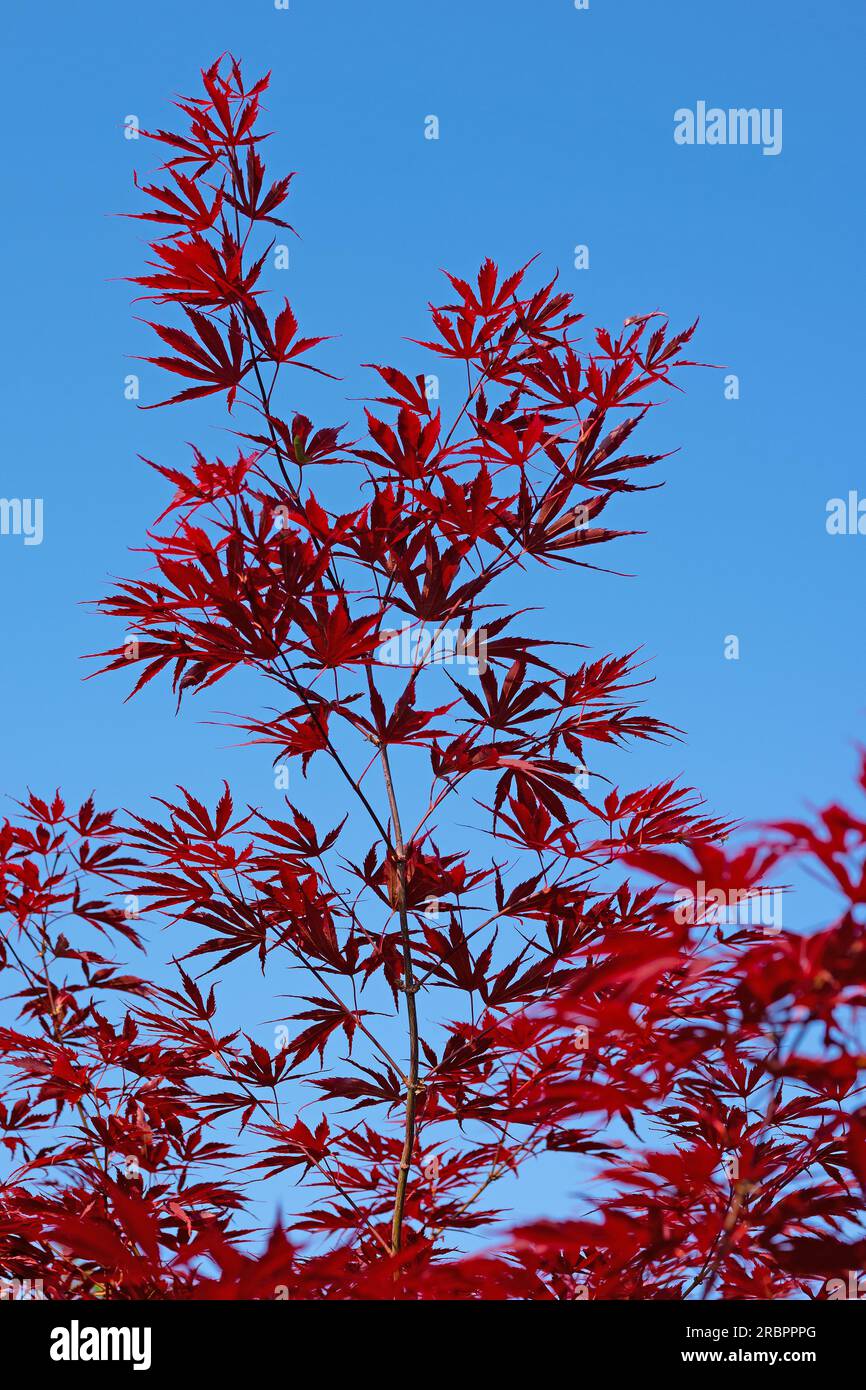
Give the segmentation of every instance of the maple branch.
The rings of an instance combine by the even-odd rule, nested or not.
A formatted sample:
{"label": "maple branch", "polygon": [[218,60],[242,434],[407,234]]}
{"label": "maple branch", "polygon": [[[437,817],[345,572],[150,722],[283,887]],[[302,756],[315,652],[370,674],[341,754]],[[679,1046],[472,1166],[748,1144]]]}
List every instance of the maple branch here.
{"label": "maple branch", "polygon": [[[392,1225],[392,1251],[395,1255],[400,1250],[407,1189],[415,1142],[417,1099],[419,1088],[419,1037],[416,999],[417,987],[414,977],[411,938],[407,905],[406,854],[392,774],[386,746],[380,743],[379,753],[392,821],[397,869],[397,905],[400,922],[403,953],[403,991],[405,995],[410,1054],[405,1107],[404,1143],[400,1161],[395,1196]],[[370,665],[366,668],[371,695],[375,692]]]}
{"label": "maple branch", "polygon": [[[393,826],[398,875],[398,906],[403,946],[404,988],[410,1044],[410,1065],[406,1079],[405,1136],[397,1183],[393,1216],[391,1245],[393,1254],[400,1250],[406,1193],[414,1146],[419,1066],[418,1026],[406,889],[405,849],[387,751],[383,744],[379,750]],[[291,682],[322,734],[329,752],[367,810],[388,845],[389,837],[356,779],[352,777],[319,721],[317,711],[311,706],[290,665],[284,658]],[[293,495],[298,497],[287,476],[270,414],[270,395],[266,392],[257,363],[248,315],[242,304],[242,313],[265,418],[282,474]],[[231,178],[236,191],[240,180],[236,159],[231,155]],[[372,673],[367,665],[368,684],[373,692]],[[337,587],[341,588],[329,565],[329,572]]]}

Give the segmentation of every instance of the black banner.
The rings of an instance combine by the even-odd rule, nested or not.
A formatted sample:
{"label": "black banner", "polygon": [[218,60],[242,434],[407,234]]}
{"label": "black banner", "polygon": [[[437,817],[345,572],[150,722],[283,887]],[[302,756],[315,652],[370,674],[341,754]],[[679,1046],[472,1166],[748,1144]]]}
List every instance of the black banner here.
{"label": "black banner", "polygon": [[214,1375],[221,1385],[230,1375],[275,1374],[282,1366],[291,1380],[308,1359],[318,1360],[329,1377],[340,1364],[367,1375],[377,1363],[383,1375],[396,1345],[449,1374],[445,1361],[457,1372],[490,1367],[516,1351],[524,1358],[536,1343],[539,1364],[549,1365],[554,1355],[559,1365],[599,1369],[663,1374],[673,1369],[699,1380],[707,1366],[761,1368],[770,1377],[795,1367],[820,1375],[857,1366],[861,1358],[864,1320],[856,1298],[836,1301],[757,1302],[542,1302],[534,1304],[474,1303],[334,1303],[329,1306],[297,1302],[160,1303],[0,1301],[0,1324],[7,1352],[13,1348],[49,1383],[117,1382],[117,1378]]}

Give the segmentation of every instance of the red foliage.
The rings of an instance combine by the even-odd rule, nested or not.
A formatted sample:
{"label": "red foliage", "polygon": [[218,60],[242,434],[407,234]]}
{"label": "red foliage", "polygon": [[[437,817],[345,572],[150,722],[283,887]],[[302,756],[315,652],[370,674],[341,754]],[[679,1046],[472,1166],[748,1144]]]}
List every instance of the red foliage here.
{"label": "red foliage", "polygon": [[[289,801],[281,816],[235,809],[228,787],[213,810],[186,791],[150,818],[30,801],[0,831],[3,971],[18,982],[19,1026],[0,1030],[5,1099],[0,1114],[9,1167],[0,1200],[0,1273],[38,1279],[56,1297],[627,1299],[819,1295],[826,1278],[861,1262],[860,1189],[866,1177],[866,1116],[858,1111],[857,1006],[863,1003],[866,822],[834,806],[818,826],[782,824],[761,844],[725,849],[726,829],[672,782],[630,791],[610,783],[597,766],[604,745],[663,739],[674,731],[640,710],[632,657],[608,655],[574,667],[566,644],[526,635],[527,615],[506,607],[528,566],[588,565],[588,550],[623,535],[602,517],[659,457],[622,451],[677,369],[694,328],[673,334],[659,315],[638,316],[579,350],[571,295],[484,262],[474,284],[453,276],[423,351],[460,365],[466,394],[445,421],[423,378],[381,365],[363,439],[277,411],[278,388],[323,339],[301,336],[290,305],[269,312],[261,279],[291,181],[266,177],[258,124],[267,78],[248,89],[233,59],[203,73],[203,94],[180,102],[185,132],[152,134],[170,153],[161,182],[142,188],[159,235],[141,285],[154,305],[151,327],[168,353],[146,359],[184,383],[169,403],[223,394],[241,445],[236,463],[195,454],[189,471],[156,465],[176,490],[149,541],[155,577],[122,582],[101,606],[126,624],[128,639],[106,655],[108,670],[135,668],[135,691],[166,670],[179,701],[248,666],[280,690],[278,712],[237,723],[302,773],[331,762],[347,802],[322,826]],[[677,900],[672,890],[759,894],[783,855],[816,860],[844,897],[840,917],[811,937]],[[493,1186],[546,1150],[571,1155],[596,1192],[572,1221],[494,1228]],[[307,982],[275,1052],[221,1018],[219,976],[249,954],[283,1000],[289,967]],[[137,948],[134,905],[141,899],[177,940],[176,988],[124,974],[113,957],[82,946],[87,929]],[[251,1175],[307,1181],[316,1197],[288,1231],[279,1222],[265,1244],[245,1216]],[[337,468],[355,505],[344,514],[310,478],[317,467]],[[467,1233],[485,1238],[482,1256],[465,1255]],[[656,887],[629,885],[628,871],[653,876]]]}

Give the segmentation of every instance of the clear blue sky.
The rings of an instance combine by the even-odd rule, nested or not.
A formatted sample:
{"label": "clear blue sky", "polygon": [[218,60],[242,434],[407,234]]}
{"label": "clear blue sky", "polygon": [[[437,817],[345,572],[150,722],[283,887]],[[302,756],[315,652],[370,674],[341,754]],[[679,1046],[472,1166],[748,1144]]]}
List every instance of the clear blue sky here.
{"label": "clear blue sky", "polygon": [[[179,781],[210,797],[226,775],[241,800],[266,804],[275,797],[266,753],[229,747],[226,732],[205,721],[218,709],[262,706],[270,694],[240,680],[174,714],[164,685],[125,706],[119,678],[82,683],[81,654],[116,642],[116,628],[81,604],[105,591],[108,575],[140,572],[141,561],[128,554],[167,500],[164,483],[136,460],[139,453],[176,466],[190,438],[212,453],[222,444],[211,405],[149,413],[124,400],[123,379],[148,341],[122,278],[141,269],[144,226],[109,215],[136,206],[131,171],[153,169],[153,147],[123,139],[123,118],[166,124],[170,95],[194,88],[199,68],[229,47],[253,70],[272,68],[270,170],[298,169],[289,216],[303,235],[277,287],[290,295],[305,332],[342,334],[327,362],[346,379],[336,387],[303,380],[295,402],[326,424],[350,418],[367,386],[355,364],[373,359],[424,369],[405,337],[423,336],[425,303],[440,294],[439,266],[468,275],[487,254],[511,268],[539,252],[544,273],[557,267],[591,322],[617,326],[626,315],[662,307],[681,325],[701,314],[697,355],[739,375],[740,400],[725,400],[722,372],[692,372],[644,441],[681,452],[658,469],[667,486],[623,505],[617,519],[648,531],[604,557],[635,580],[573,572],[535,579],[524,600],[549,607],[549,631],[605,652],[643,646],[656,677],[651,710],[687,731],[684,746],[630,755],[622,773],[634,784],[680,771],[720,815],[769,818],[846,794],[864,721],[863,581],[866,537],[826,535],[826,501],[866,487],[862,435],[862,69],[866,15],[848,0],[663,0],[591,0],[588,12],[565,0],[377,0],[292,0],[284,13],[269,0],[11,5],[4,18],[4,383],[2,496],[44,498],[44,543],[0,535],[3,660],[0,768],[3,793],[55,788],[138,809]],[[678,147],[673,138],[675,109],[707,105],[783,109],[783,150],[773,159],[753,147]],[[143,401],[159,399],[164,383],[142,368]],[[575,244],[589,245],[590,269],[573,269]],[[723,659],[726,635],[740,637],[740,661]],[[439,142],[422,138],[427,114],[441,121]]]}

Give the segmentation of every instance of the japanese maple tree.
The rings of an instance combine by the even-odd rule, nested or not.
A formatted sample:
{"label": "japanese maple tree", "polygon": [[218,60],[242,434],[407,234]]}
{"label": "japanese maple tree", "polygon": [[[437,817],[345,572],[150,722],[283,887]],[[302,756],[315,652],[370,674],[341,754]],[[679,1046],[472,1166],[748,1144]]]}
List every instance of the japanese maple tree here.
{"label": "japanese maple tree", "polygon": [[[525,266],[505,275],[489,260],[471,281],[451,275],[423,352],[466,385],[445,419],[427,376],[377,364],[360,434],[283,410],[287,380],[326,361],[287,303],[270,304],[265,274],[275,233],[283,230],[291,178],[267,175],[260,122],[268,78],[248,84],[238,62],[225,57],[203,73],[200,94],[179,101],[183,131],[150,133],[167,160],[142,191],[154,238],[141,286],[157,348],[147,360],[173,382],[162,406],[215,397],[237,439],[223,459],[195,447],[187,468],[154,462],[173,490],[148,540],[149,567],[101,601],[125,629],[104,667],[133,673],[132,690],[168,678],[178,706],[246,667],[262,677],[263,706],[232,721],[293,775],[281,810],[235,807],[229,787],[211,809],[190,792],[118,814],[31,797],[0,831],[1,959],[21,1013],[0,1035],[6,1089],[0,1117],[9,1162],[0,1197],[0,1276],[42,1280],[52,1297],[657,1299],[814,1296],[863,1257],[860,1187],[866,1179],[866,1118],[857,1110],[866,820],[834,806],[816,827],[791,822],[730,849],[727,828],[675,782],[624,790],[605,772],[605,747],[667,738],[675,731],[643,711],[633,654],[576,658],[573,643],[546,640],[520,596],[530,566],[569,577],[621,534],[607,516],[629,510],[661,456],[630,451],[632,435],[684,365],[694,327],[672,333],[662,315],[642,314],[583,343],[572,297]],[[700,902],[701,883],[755,898],[780,861],[793,855],[820,863],[844,898],[837,921],[808,937],[706,909],[684,915],[676,894]],[[511,1228],[492,1202],[498,1182],[550,1150],[573,1157],[582,1190],[595,1182],[572,1219]],[[221,981],[243,956],[258,963],[282,1029],[277,1049],[262,1047],[221,998]],[[310,1200],[264,1239],[249,1221],[251,1182],[305,1182]],[[141,964],[132,975],[102,941],[138,950],[146,921],[168,926],[175,975],[170,985]],[[307,790],[326,764],[344,787],[344,802],[319,824]]]}

